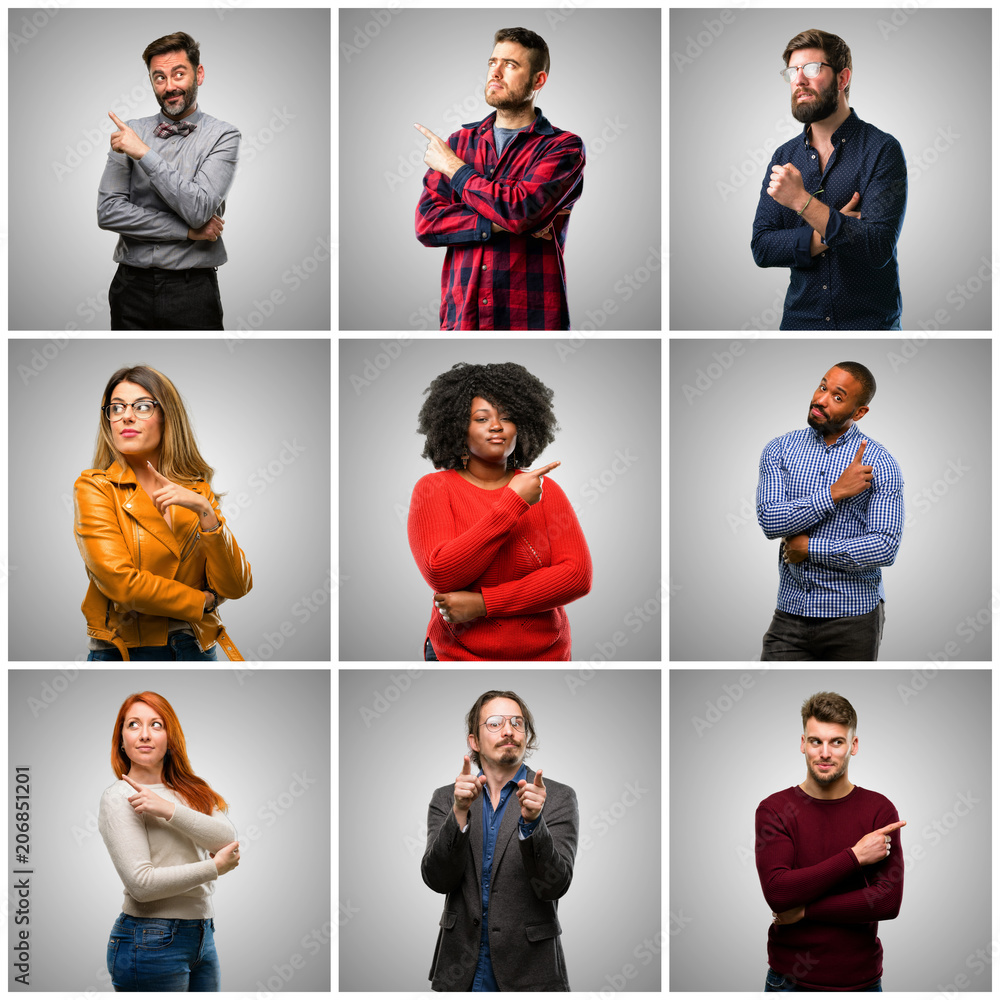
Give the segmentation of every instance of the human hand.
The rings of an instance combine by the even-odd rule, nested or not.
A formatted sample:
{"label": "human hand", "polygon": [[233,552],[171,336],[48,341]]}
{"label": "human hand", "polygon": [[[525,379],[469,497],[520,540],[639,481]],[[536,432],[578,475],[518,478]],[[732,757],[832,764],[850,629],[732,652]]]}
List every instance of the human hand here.
{"label": "human hand", "polygon": [[808,543],[809,535],[804,533],[792,536],[788,536],[783,539],[783,561],[787,564],[796,564],[805,560],[808,555]]}
{"label": "human hand", "polygon": [[450,180],[454,173],[466,163],[455,155],[446,141],[421,125],[414,123],[415,127],[430,141],[424,156],[424,161],[429,168],[444,173]]}
{"label": "human hand", "polygon": [[[196,512],[200,516],[206,513],[206,509],[214,515],[214,511],[206,499],[194,491],[173,482],[163,476],[147,460],[147,467],[150,471],[156,483],[156,487],[152,493],[151,498],[159,513],[163,515],[168,507],[172,505],[181,506]],[[211,520],[218,520],[212,516]],[[207,522],[210,518],[203,519]]]}
{"label": "human hand", "polygon": [[899,821],[889,824],[864,836],[851,849],[862,866],[876,863],[888,857],[891,847],[889,833],[906,825],[906,821]]}
{"label": "human hand", "polygon": [[168,801],[154,792],[148,787],[140,784],[132,779],[129,775],[125,774],[121,777],[135,790],[137,794],[127,797],[137,816],[146,813],[168,820],[172,818],[175,807],[175,803]]}
{"label": "human hand", "polygon": [[224,225],[224,221],[219,215],[213,215],[210,220],[198,229],[189,228],[187,236],[191,240],[202,240],[215,241],[221,236]]}
{"label": "human hand", "polygon": [[502,232],[511,232],[507,230],[493,222],[491,225],[493,233]]}
{"label": "human hand", "polygon": [[862,457],[868,441],[864,440],[859,447],[852,461],[831,487],[831,496],[834,502],[856,495],[869,488],[872,480],[873,466],[862,464]]}
{"label": "human hand", "polygon": [[435,605],[446,622],[453,623],[459,623],[472,620],[486,615],[486,606],[481,593],[466,591],[444,593],[434,593],[434,599]]}
{"label": "human hand", "polygon": [[464,826],[467,819],[467,815],[472,805],[479,796],[482,788],[488,782],[485,774],[477,776],[472,776],[470,757],[466,754],[462,770],[455,781],[453,810],[460,828]]}
{"label": "human hand", "polygon": [[237,840],[223,847],[218,853],[209,854],[214,861],[219,875],[220,876],[234,869],[239,863],[239,844]]}
{"label": "human hand", "polygon": [[507,486],[524,499],[530,505],[534,505],[542,499],[542,477],[556,467],[560,465],[562,461],[555,461],[537,469],[528,471],[520,475],[516,475]]}
{"label": "human hand", "polygon": [[[538,232],[531,234],[537,238],[541,238],[549,240],[553,239],[552,228],[555,222],[555,218],[545,228]],[[561,215],[569,215],[572,209],[561,209],[556,213],[557,217]]]}
{"label": "human hand", "polygon": [[529,784],[522,778],[518,783],[517,795],[521,806],[521,815],[525,822],[532,822],[538,819],[544,806],[546,798],[546,790],[542,778],[542,770],[538,769],[535,774],[533,782]]}
{"label": "human hand", "polygon": [[773,924],[778,925],[784,925],[793,924],[804,918],[804,905],[778,913],[772,911]]}
{"label": "human hand", "polygon": [[772,168],[767,193],[776,201],[783,206],[796,211],[800,210],[797,206],[804,206],[808,197],[800,171],[791,162],[784,165],[776,165]]}
{"label": "human hand", "polygon": [[841,214],[860,219],[861,213],[856,209],[860,201],[860,194],[856,191],[851,199],[839,210]]}
{"label": "human hand", "polygon": [[117,117],[113,112],[108,112],[109,116],[118,127],[118,131],[113,132],[110,137],[110,144],[113,151],[125,154],[136,160],[140,159],[151,148],[142,141],[134,131]]}

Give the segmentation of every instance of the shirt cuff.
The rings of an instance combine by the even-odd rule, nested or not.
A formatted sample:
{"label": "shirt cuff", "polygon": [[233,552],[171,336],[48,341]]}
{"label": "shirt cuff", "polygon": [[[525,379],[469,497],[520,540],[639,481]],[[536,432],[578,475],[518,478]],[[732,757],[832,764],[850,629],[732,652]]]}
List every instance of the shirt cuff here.
{"label": "shirt cuff", "polygon": [[519,821],[518,831],[520,840],[528,839],[534,831],[538,825],[541,817],[531,822],[526,822],[522,817]]}
{"label": "shirt cuff", "polygon": [[161,156],[150,147],[145,154],[136,162],[140,165],[147,175],[151,175],[157,168],[162,160]]}
{"label": "shirt cuff", "polygon": [[793,259],[793,266],[802,267],[810,266],[813,261],[810,249],[811,241],[811,236],[814,231],[811,226],[805,225],[794,230],[792,251]]}
{"label": "shirt cuff", "polygon": [[473,168],[468,164],[463,164],[453,175],[450,182],[452,188],[456,195],[460,198],[466,182],[475,172]]}

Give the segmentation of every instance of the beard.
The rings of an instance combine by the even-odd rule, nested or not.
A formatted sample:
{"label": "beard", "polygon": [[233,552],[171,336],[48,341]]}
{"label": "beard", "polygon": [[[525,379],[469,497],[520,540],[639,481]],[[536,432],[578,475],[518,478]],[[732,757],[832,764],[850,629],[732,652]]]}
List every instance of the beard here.
{"label": "beard", "polygon": [[529,80],[520,91],[512,91],[504,83],[496,93],[489,90],[489,81],[486,82],[484,93],[484,97],[487,104],[498,110],[511,111],[518,111],[530,105],[533,91]]}
{"label": "beard", "polygon": [[812,428],[825,435],[835,434],[839,436],[847,427],[850,418],[846,419],[839,424],[831,423],[826,412],[823,416],[828,418],[820,421],[812,417],[811,412],[813,407],[811,403],[807,417],[807,424]]}
{"label": "beard", "polygon": [[[169,117],[175,119],[179,118],[196,105],[198,90],[198,84],[194,81],[187,90],[176,88],[166,91],[162,98],[157,95],[157,100],[164,114]],[[168,104],[167,97],[178,93],[182,96],[182,100],[172,105]]]}
{"label": "beard", "polygon": [[[796,88],[791,97],[791,111],[794,118],[801,123],[808,124],[828,118],[837,111],[839,104],[839,93],[835,78],[828,87],[818,92],[809,88]],[[810,89],[814,96],[812,100],[803,104],[798,100],[797,93],[804,89]]]}
{"label": "beard", "polygon": [[846,756],[840,767],[834,770],[826,772],[817,771],[811,764],[809,768],[810,773],[815,781],[822,786],[829,785],[846,774],[848,763],[848,759]]}

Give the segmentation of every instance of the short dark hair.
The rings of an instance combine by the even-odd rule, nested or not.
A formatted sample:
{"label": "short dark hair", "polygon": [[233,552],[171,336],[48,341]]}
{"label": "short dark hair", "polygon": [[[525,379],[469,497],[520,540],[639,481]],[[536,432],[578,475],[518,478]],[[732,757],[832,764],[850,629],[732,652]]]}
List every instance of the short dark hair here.
{"label": "short dark hair", "polygon": [[[787,44],[782,57],[787,68],[792,52],[802,49],[811,48],[822,49],[836,76],[844,69],[852,69],[852,59],[850,50],[846,42],[838,36],[820,29],[808,29],[793,37]],[[844,91],[845,100],[849,99],[850,81]]]}
{"label": "short dark hair", "polygon": [[548,47],[544,39],[532,30],[521,27],[499,29],[495,34],[494,44],[504,41],[512,41],[529,50],[530,69],[532,81],[538,72],[549,73],[550,61]]}
{"label": "short dark hair", "polygon": [[857,380],[861,387],[861,394],[859,398],[859,406],[867,406],[875,394],[877,387],[874,376],[866,366],[858,362],[846,361],[835,366],[845,371]]}
{"label": "short dark hair", "polygon": [[[485,704],[496,698],[505,698],[516,702],[524,719],[526,739],[525,744],[525,757],[537,748],[537,741],[532,714],[522,699],[512,691],[491,690],[484,693],[478,698],[469,712],[466,719],[467,734],[474,736],[479,743],[480,713]],[[470,747],[469,752],[470,761],[476,766],[480,766],[480,755]]]}
{"label": "short dark hair", "polygon": [[200,64],[200,44],[185,32],[176,32],[164,36],[149,44],[142,55],[148,70],[153,57],[175,51],[184,51],[190,61],[192,68],[196,70]]}
{"label": "short dark hair", "polygon": [[821,692],[813,695],[804,702],[801,709],[803,731],[810,717],[820,722],[837,724],[845,726],[853,733],[857,733],[857,714],[850,702],[844,697],[832,692]]}
{"label": "short dark hair", "polygon": [[547,446],[553,442],[558,428],[552,406],[553,392],[521,365],[513,362],[490,364],[469,364],[460,362],[434,379],[425,392],[427,396],[418,416],[418,432],[427,435],[422,457],[430,459],[436,468],[456,469],[461,467],[461,457],[466,448],[472,400],[478,396],[499,409],[504,409],[517,428],[516,449],[508,459],[508,468],[530,467]]}

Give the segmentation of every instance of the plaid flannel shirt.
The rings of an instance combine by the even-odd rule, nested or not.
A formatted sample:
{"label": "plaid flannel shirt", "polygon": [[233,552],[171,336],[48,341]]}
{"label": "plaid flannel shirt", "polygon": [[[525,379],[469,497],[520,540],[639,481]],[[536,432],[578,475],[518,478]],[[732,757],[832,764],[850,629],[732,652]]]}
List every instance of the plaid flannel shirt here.
{"label": "plaid flannel shirt", "polygon": [[[554,128],[537,108],[535,122],[511,139],[498,161],[493,133],[496,111],[480,122],[467,124],[449,137],[449,148],[466,163],[450,179],[434,169],[426,172],[415,220],[417,239],[426,246],[447,248],[442,274],[441,329],[570,329],[563,255],[569,215],[557,215],[558,210],[571,208],[582,192],[585,149],[579,136]],[[552,223],[553,240],[531,236]],[[493,233],[493,222],[507,231]]]}
{"label": "plaid flannel shirt", "polygon": [[[762,452],[756,502],[758,521],[768,539],[804,533],[809,535],[807,559],[797,564],[784,564],[780,546],[778,556],[779,576],[778,611],[810,617],[841,617],[870,613],[885,598],[880,567],[892,565],[899,549],[904,520],[903,478],[897,462],[879,443],[862,434],[855,424],[828,447],[821,433],[809,427],[773,439]],[[852,461],[863,439],[867,441],[862,462],[873,467],[871,486],[858,494],[835,503],[829,489]]]}

